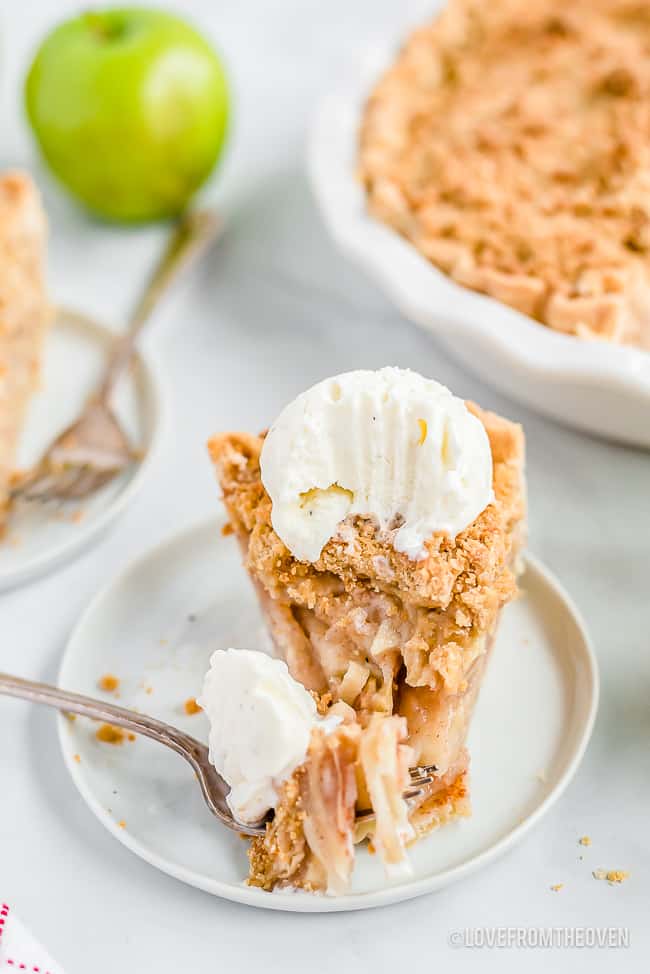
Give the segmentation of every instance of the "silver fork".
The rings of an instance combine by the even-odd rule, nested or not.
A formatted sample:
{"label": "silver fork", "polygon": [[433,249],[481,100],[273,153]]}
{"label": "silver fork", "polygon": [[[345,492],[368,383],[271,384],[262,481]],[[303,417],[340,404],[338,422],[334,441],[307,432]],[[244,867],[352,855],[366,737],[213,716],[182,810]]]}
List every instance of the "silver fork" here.
{"label": "silver fork", "polygon": [[133,355],[137,337],[173,280],[214,241],[222,225],[216,213],[210,210],[194,210],[181,217],[176,224],[163,254],[149,279],[130,319],[126,332],[115,339],[101,381],[86,403],[80,416],[49,445],[38,462],[17,481],[10,494],[12,500],[23,498],[31,501],[78,500],[96,491],[124,470],[137,456],[110,405],[111,394],[117,380]]}
{"label": "silver fork", "polygon": [[[183,731],[149,716],[102,701],[44,684],[0,673],[0,694],[24,699],[56,708],[65,713],[74,713],[118,726],[134,733],[146,736],[167,746],[186,759],[195,772],[205,801],[212,814],[226,827],[241,834],[254,837],[265,833],[267,818],[253,825],[245,825],[235,820],[226,802],[229,787],[209,761],[208,747]],[[411,785],[404,793],[405,799],[412,799],[420,796],[424,787],[432,782],[435,765],[410,769]],[[373,812],[364,812],[357,815],[357,821],[367,821],[374,817]]]}

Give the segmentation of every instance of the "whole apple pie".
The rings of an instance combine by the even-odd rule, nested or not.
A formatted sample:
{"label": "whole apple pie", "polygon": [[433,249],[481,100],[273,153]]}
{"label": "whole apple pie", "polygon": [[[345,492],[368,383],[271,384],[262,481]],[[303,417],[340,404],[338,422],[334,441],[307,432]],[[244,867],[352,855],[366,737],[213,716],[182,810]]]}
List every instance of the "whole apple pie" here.
{"label": "whole apple pie", "polygon": [[647,5],[631,0],[451,0],[438,17],[412,35],[368,98],[360,131],[359,166],[370,213],[402,234],[430,261],[461,284],[491,296],[554,329],[577,336],[650,347],[650,113],[650,16]]}
{"label": "whole apple pie", "polygon": [[[287,408],[266,436],[235,433],[214,436],[209,445],[227,511],[279,656],[286,661],[291,676],[313,694],[320,715],[337,714],[341,722],[331,734],[314,734],[304,764],[285,782],[265,837],[252,842],[251,882],[271,890],[276,884],[340,889],[344,882],[332,883],[331,864],[339,862],[338,878],[350,876],[352,844],[374,830],[374,821],[355,822],[355,811],[374,809],[379,844],[388,862],[398,862],[404,844],[453,818],[469,814],[467,733],[502,607],[515,596],[518,560],[525,534],[524,447],[521,427],[456,398],[436,383],[396,368],[348,374],[315,386]],[[427,766],[432,778],[419,795],[404,802],[409,766]]]}

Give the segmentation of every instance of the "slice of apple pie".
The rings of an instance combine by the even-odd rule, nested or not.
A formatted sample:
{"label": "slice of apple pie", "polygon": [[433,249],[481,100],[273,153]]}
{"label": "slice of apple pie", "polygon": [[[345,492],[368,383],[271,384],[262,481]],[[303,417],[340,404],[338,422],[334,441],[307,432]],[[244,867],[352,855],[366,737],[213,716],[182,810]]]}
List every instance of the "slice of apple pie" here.
{"label": "slice of apple pie", "polygon": [[46,224],[38,193],[30,178],[20,173],[8,173],[0,177],[0,531],[6,512],[10,481],[16,448],[28,403],[38,385],[42,344],[50,314],[45,288],[44,263]]}
{"label": "slice of apple pie", "polygon": [[[397,746],[408,744],[410,765],[435,767],[434,780],[408,807],[409,826],[417,837],[455,816],[469,813],[465,740],[502,606],[516,595],[517,559],[525,537],[524,438],[519,426],[456,398],[439,384],[407,371],[385,368],[377,372],[354,372],[320,383],[286,408],[267,435],[229,434],[214,437],[209,443],[230,521],[238,539],[276,647],[293,677],[316,696],[321,711],[346,713],[346,740],[336,747],[347,754],[326,777],[345,796],[342,768],[347,762],[366,769],[355,801],[358,808],[389,809],[388,821],[400,820],[398,774],[386,793],[374,781],[367,755],[374,753],[374,767],[389,768]],[[307,798],[313,804],[313,766],[332,761],[335,737],[312,743],[306,767],[290,777],[265,840],[256,842],[252,857],[252,881],[268,889],[285,877],[295,842],[306,841],[321,866],[328,855],[314,850],[314,834],[301,829]],[[293,885],[320,886],[313,873],[293,869]],[[351,814],[345,797],[335,801],[338,817]],[[357,828],[355,838],[362,838],[368,829]],[[379,840],[390,849],[391,838]],[[396,715],[398,724],[384,722]]]}

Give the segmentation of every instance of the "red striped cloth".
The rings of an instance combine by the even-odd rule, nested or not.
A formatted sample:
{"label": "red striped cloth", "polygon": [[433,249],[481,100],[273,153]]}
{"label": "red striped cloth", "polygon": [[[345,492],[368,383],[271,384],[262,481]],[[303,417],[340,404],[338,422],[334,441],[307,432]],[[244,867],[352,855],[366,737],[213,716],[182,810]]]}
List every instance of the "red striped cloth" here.
{"label": "red striped cloth", "polygon": [[0,900],[0,974],[20,974],[64,974],[63,969],[53,961],[44,949],[34,938],[16,916],[15,912],[6,901]]}

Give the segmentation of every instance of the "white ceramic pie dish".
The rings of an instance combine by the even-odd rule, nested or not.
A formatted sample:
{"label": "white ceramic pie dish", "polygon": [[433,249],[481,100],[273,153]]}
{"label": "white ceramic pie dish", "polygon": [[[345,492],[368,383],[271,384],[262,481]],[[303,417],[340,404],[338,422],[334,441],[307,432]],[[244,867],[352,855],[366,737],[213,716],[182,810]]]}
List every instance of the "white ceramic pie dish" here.
{"label": "white ceramic pie dish", "polygon": [[575,338],[557,333],[493,299],[461,287],[429,263],[417,250],[397,233],[366,215],[364,192],[355,175],[358,127],[363,106],[377,76],[394,60],[400,43],[394,39],[374,43],[336,91],[329,94],[318,107],[310,137],[308,158],[311,183],[328,229],[346,254],[367,269],[404,315],[436,336],[445,347],[471,371],[503,393],[552,418],[585,431],[633,445],[650,448],[650,353],[633,348]]}

